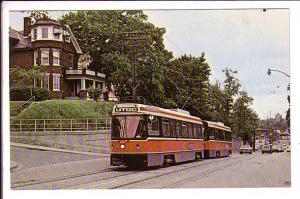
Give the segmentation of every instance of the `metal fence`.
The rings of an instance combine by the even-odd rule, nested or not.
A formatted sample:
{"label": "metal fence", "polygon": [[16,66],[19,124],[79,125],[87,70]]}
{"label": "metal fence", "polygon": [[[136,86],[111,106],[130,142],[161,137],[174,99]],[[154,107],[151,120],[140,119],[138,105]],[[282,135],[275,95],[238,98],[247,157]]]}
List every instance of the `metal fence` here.
{"label": "metal fence", "polygon": [[88,131],[109,130],[111,127],[111,118],[88,118],[80,119],[82,118],[74,119],[12,119],[10,124],[11,132],[53,132],[51,131],[60,132],[69,132]]}

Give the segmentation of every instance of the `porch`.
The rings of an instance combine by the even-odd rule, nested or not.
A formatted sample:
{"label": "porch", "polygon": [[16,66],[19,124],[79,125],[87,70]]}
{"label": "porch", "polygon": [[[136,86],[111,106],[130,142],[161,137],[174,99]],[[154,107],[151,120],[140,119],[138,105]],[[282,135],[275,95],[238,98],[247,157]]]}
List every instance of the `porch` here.
{"label": "porch", "polygon": [[[85,69],[73,69],[75,70],[69,69],[71,70],[66,70],[65,87],[65,95],[67,99],[87,99],[89,98],[88,94],[87,89],[91,87],[94,88],[99,87],[103,91],[107,90],[105,88],[105,74]],[[103,92],[100,97],[100,99],[102,98],[103,100]]]}

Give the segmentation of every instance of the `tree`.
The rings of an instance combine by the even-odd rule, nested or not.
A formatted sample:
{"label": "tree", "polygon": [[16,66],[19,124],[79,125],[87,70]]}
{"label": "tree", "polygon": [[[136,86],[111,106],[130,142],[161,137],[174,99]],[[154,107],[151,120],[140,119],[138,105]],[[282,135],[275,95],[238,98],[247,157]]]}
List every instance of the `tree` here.
{"label": "tree", "polygon": [[225,70],[221,70],[225,73],[224,88],[224,92],[226,97],[225,110],[226,117],[225,124],[229,126],[232,124],[232,118],[231,116],[233,108],[234,98],[238,93],[239,91],[240,86],[239,79],[236,77],[235,76],[238,72],[238,71],[227,68],[223,69]]}
{"label": "tree", "polygon": [[251,144],[252,146],[253,142],[253,135],[258,118],[258,117],[254,110],[253,111],[250,107],[253,103],[254,98],[250,97],[246,91],[240,91],[239,94],[238,98],[236,100],[233,105],[232,120],[232,126],[233,134],[243,139],[244,143],[247,142]]}
{"label": "tree", "polygon": [[210,67],[205,58],[205,53],[202,53],[201,56],[197,57],[189,55],[183,55],[180,57],[175,59],[171,61],[167,70],[168,74],[165,79],[165,89],[167,94],[177,106],[179,108],[183,107],[187,110],[193,115],[198,116],[204,119],[208,119],[210,114],[209,111],[209,103],[208,83],[210,72]]}
{"label": "tree", "polygon": [[33,80],[36,79],[40,78],[43,73],[41,71],[40,67],[36,66],[35,66],[32,68],[26,69],[15,65],[10,68],[10,78],[14,85],[14,87],[16,87],[20,88],[25,86],[29,87],[33,87],[34,85],[34,84]]}
{"label": "tree", "polygon": [[45,19],[51,19],[51,17],[50,17],[48,12],[46,11],[30,11],[28,12],[27,12],[30,16],[34,23],[37,21]]}
{"label": "tree", "polygon": [[30,90],[30,94],[31,98],[33,96],[34,80],[35,79],[40,79],[43,73],[41,71],[40,67],[36,66],[32,67],[34,68],[26,69],[15,65],[10,68],[10,82],[12,86],[13,84],[13,88],[21,89],[22,88],[29,88]]}
{"label": "tree", "polygon": [[[89,54],[92,58],[90,66],[92,69],[106,74],[108,91],[113,83],[116,94],[120,97],[132,94],[131,84],[129,83],[133,81],[133,67],[135,63],[138,71],[136,76],[138,84],[137,95],[142,95],[154,105],[160,105],[164,99],[164,92],[163,81],[164,77],[163,72],[169,60],[173,57],[171,53],[166,50],[163,43],[163,35],[166,31],[165,29],[156,27],[147,21],[147,16],[141,11],[132,10],[128,11],[118,10],[103,11],[85,11],[71,12],[63,16],[60,21],[64,24],[68,24],[71,28],[79,44],[84,52]],[[135,41],[135,45],[140,46],[135,53],[130,49],[126,37],[127,32],[138,32],[143,33],[144,39]]]}
{"label": "tree", "polygon": [[211,119],[214,121],[219,121],[225,123],[226,119],[225,109],[226,103],[226,96],[224,92],[223,92],[221,88],[221,84],[218,80],[214,85],[210,85],[209,87],[210,93],[211,107],[210,105]]}

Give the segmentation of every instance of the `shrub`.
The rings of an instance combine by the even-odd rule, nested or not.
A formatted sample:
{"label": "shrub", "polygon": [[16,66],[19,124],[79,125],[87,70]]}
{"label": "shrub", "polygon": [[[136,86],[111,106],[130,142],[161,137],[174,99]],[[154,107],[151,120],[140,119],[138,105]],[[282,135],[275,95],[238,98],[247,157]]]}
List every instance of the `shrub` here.
{"label": "shrub", "polygon": [[101,92],[102,94],[102,90],[99,86],[95,88],[91,87],[87,89],[87,91],[89,95],[89,97],[96,101],[98,101],[100,98]]}
{"label": "shrub", "polygon": [[25,101],[29,100],[32,96],[35,96],[35,100],[37,101],[41,101],[50,99],[50,93],[47,89],[41,88],[34,88],[31,90],[32,89],[28,87],[25,87],[21,88],[11,88],[10,91],[10,100],[13,101]]}
{"label": "shrub", "polygon": [[49,90],[48,90],[44,88],[35,88],[33,91],[33,95],[35,96],[35,100],[38,101],[42,101],[50,99],[50,94]]}
{"label": "shrub", "polygon": [[31,98],[31,92],[30,88],[26,87],[22,87],[24,88],[11,88],[10,91],[10,100],[13,101],[26,101]]}

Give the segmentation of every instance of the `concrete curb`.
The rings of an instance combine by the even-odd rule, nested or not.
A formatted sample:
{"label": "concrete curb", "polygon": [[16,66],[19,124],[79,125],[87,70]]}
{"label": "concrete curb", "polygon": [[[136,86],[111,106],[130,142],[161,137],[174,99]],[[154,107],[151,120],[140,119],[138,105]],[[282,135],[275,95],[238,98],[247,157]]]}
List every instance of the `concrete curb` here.
{"label": "concrete curb", "polygon": [[49,147],[34,145],[20,143],[12,142],[9,144],[12,146],[25,148],[32,149],[44,150],[51,151],[62,152],[66,153],[70,153],[86,155],[90,155],[104,157],[108,157],[111,155],[109,154],[104,154],[88,152],[78,151],[65,149],[61,149]]}

